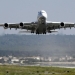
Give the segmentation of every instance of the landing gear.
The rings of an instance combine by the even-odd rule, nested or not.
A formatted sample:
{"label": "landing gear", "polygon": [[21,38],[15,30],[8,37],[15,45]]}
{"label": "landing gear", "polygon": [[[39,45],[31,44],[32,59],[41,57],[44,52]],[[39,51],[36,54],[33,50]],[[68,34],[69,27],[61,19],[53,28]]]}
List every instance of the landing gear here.
{"label": "landing gear", "polygon": [[44,31],[43,34],[46,34],[46,31]]}
{"label": "landing gear", "polygon": [[39,32],[37,32],[35,33],[39,35]]}
{"label": "landing gear", "polygon": [[37,28],[36,33],[37,34],[39,34],[39,30]]}
{"label": "landing gear", "polygon": [[43,34],[46,34],[46,29],[44,29],[43,32]]}
{"label": "landing gear", "polygon": [[41,31],[37,30],[36,29],[36,34],[46,34],[46,30]]}
{"label": "landing gear", "polygon": [[31,31],[31,33],[34,33],[34,31]]}
{"label": "landing gear", "polygon": [[49,29],[48,32],[48,33],[52,33]]}

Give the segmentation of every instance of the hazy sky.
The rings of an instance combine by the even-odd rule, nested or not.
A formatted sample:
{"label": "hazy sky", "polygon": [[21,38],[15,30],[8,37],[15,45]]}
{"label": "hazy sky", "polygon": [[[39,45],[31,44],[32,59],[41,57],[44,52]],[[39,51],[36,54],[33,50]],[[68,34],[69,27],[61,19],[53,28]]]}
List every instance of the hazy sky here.
{"label": "hazy sky", "polygon": [[[75,0],[0,0],[0,23],[7,23],[5,22],[10,23],[24,22],[28,22],[35,21],[37,18],[37,12],[43,9],[44,10],[46,11],[48,15],[48,19],[46,20],[53,21],[59,21],[63,22],[61,21],[67,22],[65,21],[70,22],[75,22]],[[64,29],[59,30],[59,32],[57,33],[62,34],[75,34],[75,30],[73,27],[70,31],[70,29],[62,30]],[[0,34],[10,33],[14,33],[19,34],[17,33],[21,30],[17,30],[17,31],[14,29],[13,29],[10,31],[9,29],[5,30],[2,28],[0,28]]]}

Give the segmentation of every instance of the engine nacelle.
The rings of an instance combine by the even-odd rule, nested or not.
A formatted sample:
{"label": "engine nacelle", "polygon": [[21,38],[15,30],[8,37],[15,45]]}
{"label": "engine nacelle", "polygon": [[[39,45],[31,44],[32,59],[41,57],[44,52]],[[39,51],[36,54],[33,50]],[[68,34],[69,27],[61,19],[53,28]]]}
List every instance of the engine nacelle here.
{"label": "engine nacelle", "polygon": [[4,25],[4,29],[7,29],[9,27],[8,23],[5,23]]}
{"label": "engine nacelle", "polygon": [[23,28],[24,24],[22,22],[19,24],[19,28]]}
{"label": "engine nacelle", "polygon": [[65,27],[65,26],[64,22],[61,22],[60,25],[60,27]]}

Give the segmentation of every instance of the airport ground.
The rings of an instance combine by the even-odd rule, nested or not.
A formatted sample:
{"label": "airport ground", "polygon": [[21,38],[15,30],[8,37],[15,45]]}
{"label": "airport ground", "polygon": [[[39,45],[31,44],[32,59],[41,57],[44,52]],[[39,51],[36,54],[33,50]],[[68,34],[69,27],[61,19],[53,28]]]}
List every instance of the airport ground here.
{"label": "airport ground", "polygon": [[34,66],[24,66],[10,65],[0,65],[0,75],[75,75],[75,68],[67,68],[53,67],[48,67]]}

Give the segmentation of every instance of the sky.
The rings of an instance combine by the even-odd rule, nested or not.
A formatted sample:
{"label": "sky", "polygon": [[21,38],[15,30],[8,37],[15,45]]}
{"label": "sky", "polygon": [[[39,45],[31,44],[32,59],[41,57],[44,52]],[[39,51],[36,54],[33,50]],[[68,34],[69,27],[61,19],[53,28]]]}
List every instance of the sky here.
{"label": "sky", "polygon": [[[48,15],[48,19],[47,20],[51,21],[70,22],[74,22],[75,24],[75,0],[0,0],[0,23],[16,23],[25,22],[29,22],[36,21],[37,19],[37,15],[38,11],[43,10],[45,10],[46,11]],[[7,30],[3,29],[3,27],[0,28],[0,32],[1,36],[3,34],[18,34],[20,33],[18,32],[22,30],[17,30],[13,29],[12,30],[8,29]],[[71,35],[75,35],[75,30],[73,27],[70,31],[70,28],[69,28],[65,30],[64,29],[60,29],[57,34],[64,34]]]}

